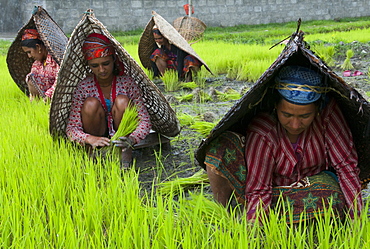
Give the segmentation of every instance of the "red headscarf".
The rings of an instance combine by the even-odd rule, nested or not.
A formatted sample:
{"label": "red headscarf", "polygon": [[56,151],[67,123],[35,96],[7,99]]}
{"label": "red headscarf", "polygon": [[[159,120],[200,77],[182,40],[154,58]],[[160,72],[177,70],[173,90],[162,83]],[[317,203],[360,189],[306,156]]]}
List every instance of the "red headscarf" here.
{"label": "red headscarf", "polygon": [[22,36],[22,41],[25,40],[33,39],[37,39],[41,40],[40,36],[37,30],[35,29],[25,29]]}
{"label": "red headscarf", "polygon": [[110,40],[104,35],[97,33],[92,33],[87,36],[87,37],[84,42],[82,47],[82,51],[86,60],[89,60],[97,58],[106,57],[112,55],[115,60],[116,67],[118,70],[118,74],[119,76],[123,75],[124,71],[124,66],[120,59],[116,56],[115,49],[112,44]]}

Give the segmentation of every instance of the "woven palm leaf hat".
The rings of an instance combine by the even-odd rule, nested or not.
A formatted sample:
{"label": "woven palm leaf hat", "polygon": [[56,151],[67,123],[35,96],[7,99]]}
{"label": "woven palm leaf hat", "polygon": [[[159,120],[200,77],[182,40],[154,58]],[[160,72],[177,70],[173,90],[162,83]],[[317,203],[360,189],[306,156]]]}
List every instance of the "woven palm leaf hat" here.
{"label": "woven palm leaf hat", "polygon": [[169,23],[161,16],[154,11],[152,11],[152,17],[146,26],[140,38],[138,48],[139,57],[142,64],[146,69],[151,69],[151,62],[150,57],[155,49],[155,43],[152,31],[155,24],[159,30],[164,37],[169,40],[169,42],[173,44],[187,53],[193,56],[199,60],[210,73],[212,72],[207,65],[194,50],[190,45],[178,31]]}
{"label": "woven palm leaf hat", "polygon": [[369,104],[356,89],[350,86],[340,77],[334,72],[316,55],[306,45],[303,39],[304,32],[299,31],[299,24],[297,31],[293,33],[288,43],[276,60],[262,75],[251,88],[225,115],[204,140],[200,144],[195,153],[195,157],[200,165],[205,168],[204,162],[207,146],[222,133],[226,131],[234,131],[246,136],[245,131],[247,126],[254,116],[260,111],[268,111],[273,109],[273,103],[269,103],[273,97],[274,92],[273,87],[275,83],[275,77],[283,66],[294,65],[307,67],[317,72],[322,75],[328,91],[326,94],[336,99],[350,127],[359,158],[360,177],[363,188],[370,180],[370,112],[370,108]]}
{"label": "woven palm leaf hat", "polygon": [[60,70],[58,75],[57,84],[51,103],[49,123],[50,133],[54,136],[59,136],[66,137],[65,131],[69,116],[74,91],[79,82],[84,79],[86,75],[91,73],[82,53],[81,48],[87,36],[92,33],[99,33],[104,35],[110,40],[114,47],[118,56],[124,64],[126,74],[132,77],[141,90],[143,99],[146,107],[150,115],[153,130],[158,132],[165,136],[174,137],[180,132],[180,125],[175,113],[163,95],[153,82],[149,79],[143,70],[138,64],[95,16],[92,9],[88,9],[73,31],[69,40]]}
{"label": "woven palm leaf hat", "polygon": [[68,40],[68,39],[63,31],[47,12],[47,11],[40,6],[35,6],[33,13],[29,21],[19,30],[15,39],[9,48],[6,60],[9,72],[11,76],[20,89],[28,95],[28,88],[25,79],[26,75],[30,72],[33,63],[33,59],[28,57],[28,55],[23,51],[21,46],[22,36],[25,29],[36,28],[40,35],[40,37],[46,47],[48,52],[60,66]]}

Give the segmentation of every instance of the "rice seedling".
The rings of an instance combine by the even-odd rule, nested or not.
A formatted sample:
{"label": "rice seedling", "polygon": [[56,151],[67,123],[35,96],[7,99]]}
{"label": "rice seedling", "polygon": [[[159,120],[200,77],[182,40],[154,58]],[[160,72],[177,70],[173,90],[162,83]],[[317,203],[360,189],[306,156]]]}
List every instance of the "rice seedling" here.
{"label": "rice seedling", "polygon": [[172,194],[176,195],[182,192],[191,188],[193,188],[198,185],[209,184],[209,182],[207,174],[202,170],[197,172],[191,176],[186,178],[178,178],[178,177],[174,180],[163,182],[158,184],[158,193],[162,195],[168,195]]}
{"label": "rice seedling", "polygon": [[234,90],[235,91],[226,91],[222,92],[215,89],[212,93],[212,96],[215,96],[213,97],[217,99],[215,100],[222,101],[236,100],[240,99],[241,95],[240,93]]}
{"label": "rice seedling", "polygon": [[192,90],[198,87],[198,86],[194,81],[192,82],[182,82],[180,85],[181,88],[184,89],[190,89]]}
{"label": "rice seedling", "polygon": [[197,117],[186,113],[183,113],[177,116],[180,122],[181,126],[189,126],[195,123],[197,119]]}
{"label": "rice seedling", "polygon": [[143,68],[143,69],[145,73],[148,77],[150,80],[154,80],[154,72],[153,71],[146,68]]}
{"label": "rice seedling", "polygon": [[202,90],[198,88],[197,88],[192,92],[193,96],[193,101],[197,103],[204,103],[212,100],[211,96]]}
{"label": "rice seedling", "polygon": [[139,120],[138,113],[136,105],[135,105],[130,102],[127,107],[122,117],[121,122],[116,132],[112,137],[111,140],[116,140],[120,138],[118,137],[124,137],[128,135],[134,131],[137,127],[139,123]]}
{"label": "rice seedling", "polygon": [[[121,172],[117,158],[91,161],[83,149],[63,139],[53,140],[48,132],[48,118],[49,106],[41,101],[30,102],[11,79],[7,70],[4,56],[0,56],[0,74],[2,89],[0,93],[0,109],[2,114],[0,140],[0,193],[1,209],[0,216],[1,224],[0,229],[1,247],[7,248],[234,248],[368,248],[370,244],[370,222],[366,211],[353,219],[347,218],[342,222],[333,219],[329,207],[314,223],[302,222],[297,225],[287,225],[278,214],[272,211],[269,218],[264,220],[262,224],[250,224],[245,218],[245,211],[241,208],[232,208],[228,211],[222,206],[216,203],[208,193],[203,193],[203,188],[193,192],[186,191],[186,188],[174,188],[164,195],[157,190],[160,174],[165,173],[164,169],[157,171],[151,190],[143,189],[139,180],[139,172],[132,170]],[[220,42],[199,42],[193,45],[205,48],[198,51],[201,56],[216,73],[226,73],[225,66],[227,61],[233,61],[228,51],[228,46],[223,47]],[[285,36],[293,31],[295,26],[275,29],[274,34]],[[341,22],[332,22],[336,25],[319,25],[322,32],[339,28]],[[132,49],[131,55],[137,55],[137,45],[131,45],[125,37],[126,48]],[[202,110],[200,105],[189,105],[188,109],[201,114]],[[247,41],[248,31],[241,34],[235,34],[240,41]],[[271,33],[253,30],[254,37],[258,34],[265,35],[263,40],[267,39]],[[163,155],[157,155],[159,169],[164,166]],[[185,152],[193,156],[197,145],[193,145]],[[250,44],[240,44],[237,51],[245,51]],[[242,59],[238,56],[239,66],[249,59],[247,55]],[[342,41],[350,40],[351,32],[343,32],[346,38]],[[194,139],[179,135],[178,140]],[[366,37],[368,32],[362,30],[361,35]],[[363,210],[369,210],[368,200]],[[231,35],[226,33],[217,35],[226,37]],[[199,135],[195,139],[199,142],[203,135]],[[315,36],[310,32],[307,39]],[[209,53],[204,46],[210,46]],[[238,54],[230,47],[232,54]],[[325,38],[326,34],[319,35]]]}
{"label": "rice seedling", "polygon": [[190,128],[194,130],[204,136],[208,135],[215,126],[216,124],[216,122],[214,123],[203,121],[197,121],[190,125]]}
{"label": "rice seedling", "polygon": [[334,46],[331,46],[327,47],[327,55],[325,60],[328,65],[328,66],[332,67],[335,66],[334,53],[335,55],[335,48]]}
{"label": "rice seedling", "polygon": [[209,71],[204,68],[200,70],[195,74],[194,81],[197,85],[199,87],[202,89],[204,89],[206,85],[206,78],[211,77],[211,75]]}
{"label": "rice seedling", "polygon": [[342,69],[345,70],[350,70],[354,68],[352,64],[350,59],[354,56],[353,50],[349,49],[346,53],[346,57],[342,65],[341,66]]}
{"label": "rice seedling", "polygon": [[165,87],[165,90],[168,92],[172,92],[176,91],[180,89],[180,84],[177,71],[173,70],[166,70],[165,74],[161,77]]}
{"label": "rice seedling", "polygon": [[312,43],[312,49],[321,59],[325,61],[327,65],[331,67],[335,66],[334,53],[335,55],[335,47],[333,46],[327,46],[324,44],[320,42],[321,43]]}
{"label": "rice seedling", "polygon": [[183,94],[179,96],[176,96],[176,99],[180,102],[189,102],[193,100],[194,94],[192,93],[188,94]]}

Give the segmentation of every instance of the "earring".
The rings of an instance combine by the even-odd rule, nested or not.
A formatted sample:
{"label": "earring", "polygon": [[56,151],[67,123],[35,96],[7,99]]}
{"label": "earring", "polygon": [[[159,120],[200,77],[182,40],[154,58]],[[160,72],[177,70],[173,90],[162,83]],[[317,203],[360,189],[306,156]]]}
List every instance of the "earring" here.
{"label": "earring", "polygon": [[39,50],[39,53],[41,53],[41,50]]}

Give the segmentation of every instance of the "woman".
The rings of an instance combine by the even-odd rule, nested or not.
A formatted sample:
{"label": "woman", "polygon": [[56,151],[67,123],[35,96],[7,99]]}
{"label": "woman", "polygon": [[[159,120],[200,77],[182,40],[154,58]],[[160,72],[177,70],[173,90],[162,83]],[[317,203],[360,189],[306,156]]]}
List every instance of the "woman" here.
{"label": "woman", "polygon": [[[219,151],[214,143],[220,143],[219,139],[210,146],[215,150],[209,150],[205,162],[213,193],[216,199],[226,206],[233,191],[243,200],[246,206],[248,220],[252,221],[256,219],[256,213],[261,207],[268,213],[270,207],[275,206],[280,194],[293,208],[294,221],[298,221],[302,212],[305,212],[308,218],[312,218],[330,203],[338,213],[343,214],[342,208],[346,207],[352,216],[362,209],[361,189],[359,176],[358,159],[351,132],[335,100],[327,97],[319,74],[308,68],[296,66],[285,66],[275,79],[278,99],[272,113],[259,113],[247,127],[244,160],[239,160],[240,166],[233,168],[235,165],[222,164],[216,165],[214,159]],[[229,137],[236,136],[230,133],[225,135]],[[241,140],[235,139],[240,145]]]}
{"label": "woman", "polygon": [[152,32],[156,43],[159,47],[151,54],[150,58],[152,62],[152,67],[154,72],[154,76],[163,76],[166,70],[176,70],[180,79],[184,79],[188,82],[193,80],[192,79],[193,74],[199,71],[201,65],[200,61],[193,56],[188,54],[173,44],[170,44],[168,40],[164,37],[156,26],[154,26]]}
{"label": "woman", "polygon": [[[70,140],[75,141],[83,145],[88,145],[94,148],[107,146],[111,145],[110,137],[114,135],[119,126],[124,112],[130,101],[137,106],[140,120],[138,127],[127,138],[123,138],[119,146],[128,147],[137,143],[148,135],[151,128],[150,118],[146,108],[143,103],[142,94],[138,87],[130,76],[125,75],[123,64],[117,56],[115,50],[110,41],[106,36],[96,33],[92,33],[86,39],[82,47],[82,51],[85,59],[93,74],[88,76],[78,84],[74,93],[70,115],[66,130],[66,133]],[[132,158],[126,158],[128,164]]]}
{"label": "woman", "polygon": [[48,52],[36,29],[26,29],[23,34],[22,37],[21,45],[24,52],[27,53],[28,57],[34,59],[34,63],[32,65],[30,73],[26,76],[26,80],[29,91],[30,97],[30,101],[37,97],[43,98],[44,100],[51,99],[55,88],[56,80],[59,69],[59,66],[56,62]]}

